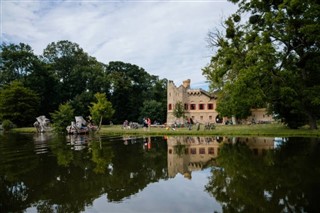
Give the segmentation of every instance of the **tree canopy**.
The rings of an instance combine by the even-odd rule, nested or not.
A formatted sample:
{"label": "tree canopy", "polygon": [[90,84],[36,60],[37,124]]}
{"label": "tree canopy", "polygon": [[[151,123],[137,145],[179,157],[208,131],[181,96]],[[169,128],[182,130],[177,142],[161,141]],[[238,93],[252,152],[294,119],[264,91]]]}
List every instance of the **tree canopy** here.
{"label": "tree canopy", "polygon": [[[157,76],[149,75],[143,68],[127,63],[118,61],[116,62],[110,62],[106,67],[106,71],[111,84],[110,95],[110,100],[112,103],[115,110],[115,123],[121,123],[125,120],[133,121],[137,121],[138,118],[142,118],[146,115],[141,115],[140,113],[145,101],[149,101],[154,100],[160,102],[161,104],[157,110],[162,111],[166,108],[166,84],[163,83],[163,81],[159,80]],[[156,118],[159,119],[163,120],[163,118]]]}
{"label": "tree canopy", "polygon": [[90,108],[90,112],[92,116],[92,118],[95,123],[99,123],[98,130],[100,130],[102,124],[102,120],[103,118],[107,119],[111,119],[114,113],[114,109],[112,107],[112,103],[107,100],[106,95],[107,94],[97,93],[95,95],[97,102],[90,103],[93,105],[88,108]]}
{"label": "tree canopy", "polygon": [[[241,117],[249,108],[267,105],[270,112],[277,116],[294,129],[308,123],[312,129],[318,128],[316,122],[320,115],[319,109],[320,105],[320,51],[319,47],[320,35],[319,19],[320,9],[320,4],[314,0],[301,1],[297,0],[276,1],[242,0],[230,0],[239,6],[239,10],[224,21],[225,32],[213,31],[209,33],[209,43],[216,51],[209,65],[203,69],[203,74],[210,80],[212,89],[221,89],[219,100],[222,106],[230,106],[228,110],[223,111],[224,107],[218,107],[224,115],[231,116],[235,115]],[[243,107],[241,112],[238,106]]]}
{"label": "tree canopy", "polygon": [[[15,80],[19,80],[22,86],[26,88],[37,96],[39,103],[33,110],[39,113],[31,116],[23,123],[28,126],[32,124],[37,116],[41,115],[45,115],[50,118],[53,112],[57,111],[60,105],[68,103],[74,111],[74,115],[88,116],[90,114],[89,107],[91,103],[95,101],[94,95],[97,93],[105,94],[107,99],[110,100],[115,112],[111,118],[114,123],[122,123],[124,120],[137,121],[144,116],[141,109],[146,101],[156,101],[161,104],[154,105],[158,112],[163,112],[166,108],[166,79],[159,79],[157,76],[151,75],[142,68],[133,64],[118,61],[105,64],[98,61],[87,53],[77,44],[66,40],[65,40],[49,43],[44,50],[42,55],[36,56],[29,45],[21,43],[19,44],[8,44],[4,43],[1,45],[0,76],[0,91],[3,90]],[[159,113],[157,120],[164,122],[166,115]],[[13,109],[18,109],[11,106],[16,102],[9,102],[6,107]],[[22,108],[18,113],[23,114]]]}
{"label": "tree canopy", "polygon": [[39,99],[36,93],[28,88],[24,87],[22,83],[18,81],[14,81],[7,85],[0,91],[0,120],[9,120],[15,124],[19,126],[30,126],[33,124],[29,121],[33,121],[37,115],[37,110],[39,107]]}
{"label": "tree canopy", "polygon": [[74,121],[74,110],[70,104],[70,103],[67,102],[67,103],[59,105],[59,109],[54,112],[50,114],[52,118],[54,130],[57,132],[61,132],[65,131],[66,128],[69,124],[70,126],[71,121]]}

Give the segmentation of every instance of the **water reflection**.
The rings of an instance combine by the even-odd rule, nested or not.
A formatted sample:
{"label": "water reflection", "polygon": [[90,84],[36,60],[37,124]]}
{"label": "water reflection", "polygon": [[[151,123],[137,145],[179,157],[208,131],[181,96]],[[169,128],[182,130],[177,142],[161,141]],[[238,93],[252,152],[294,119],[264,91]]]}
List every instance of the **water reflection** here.
{"label": "water reflection", "polygon": [[232,144],[243,143],[250,149],[251,149],[254,155],[262,155],[266,153],[266,151],[274,148],[275,141],[274,138],[266,137],[249,137],[245,138],[231,137],[210,137],[188,136],[177,136],[173,137],[167,137],[168,151],[168,173],[169,177],[175,177],[179,173],[185,176],[186,178],[191,179],[191,172],[201,170],[209,166],[217,166],[216,161],[212,160],[218,157],[221,147],[225,144]]}
{"label": "water reflection", "polygon": [[88,135],[76,134],[71,134],[67,135],[67,144],[71,146],[71,149],[78,151],[82,150],[88,146],[89,138],[89,136]]}
{"label": "water reflection", "polygon": [[36,154],[43,154],[48,152],[49,151],[48,142],[53,136],[53,134],[51,133],[38,133],[33,136],[34,143],[34,150]]}
{"label": "water reflection", "polygon": [[[223,211],[228,212],[241,211],[258,212],[305,211],[314,212],[320,209],[319,204],[315,201],[320,195],[320,144],[319,139],[301,138],[290,138],[278,147],[278,141],[273,138],[261,137],[253,138],[181,136],[159,137],[115,136],[111,137],[103,136],[81,135],[59,136],[47,134],[31,135],[8,134],[0,136],[0,212],[36,211],[41,212],[79,212],[94,209],[109,209],[112,205],[113,211],[129,211],[133,209],[140,211],[185,211],[193,212],[201,210],[206,212]],[[145,205],[147,201],[151,205]]]}
{"label": "water reflection", "polygon": [[290,138],[274,150],[272,150],[272,143],[277,143],[277,141],[253,140],[242,139],[234,143],[226,143],[221,146],[219,155],[215,162],[223,169],[213,169],[209,182],[206,186],[206,191],[216,198],[222,204],[223,212],[319,212],[320,206],[318,201],[320,194],[320,142],[318,138]]}

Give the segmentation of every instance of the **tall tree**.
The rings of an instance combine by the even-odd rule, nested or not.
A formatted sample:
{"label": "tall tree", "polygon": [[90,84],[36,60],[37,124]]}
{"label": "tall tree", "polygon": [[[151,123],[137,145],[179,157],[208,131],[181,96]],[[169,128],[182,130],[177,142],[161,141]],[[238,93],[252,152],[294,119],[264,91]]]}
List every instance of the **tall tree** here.
{"label": "tall tree", "polygon": [[3,43],[0,47],[1,51],[0,70],[0,86],[5,84],[9,84],[12,80],[23,80],[27,75],[31,73],[34,68],[34,63],[39,59],[34,54],[32,48],[28,45],[23,43],[15,44],[9,44]]}
{"label": "tall tree", "polygon": [[151,77],[144,69],[132,64],[121,62],[111,62],[107,65],[106,69],[111,82],[111,97],[110,99],[112,103],[114,108],[116,109],[114,118],[116,123],[121,123],[125,120],[136,121],[139,117],[140,109],[143,105],[143,103],[147,98],[147,92],[151,87]]}
{"label": "tall tree", "polygon": [[[239,10],[225,21],[226,30],[225,37],[219,32],[211,32],[209,40],[213,46],[217,48],[217,54],[213,56],[210,64],[202,71],[212,82],[212,87],[220,86],[226,95],[221,97],[224,102],[224,97],[228,97],[231,104],[236,105],[239,100],[248,100],[244,106],[251,107],[262,102],[268,103],[270,111],[274,113],[292,128],[296,128],[308,122],[312,130],[317,128],[316,120],[320,117],[319,109],[320,105],[320,50],[319,46],[320,36],[320,28],[318,27],[320,10],[320,4],[314,0],[301,1],[297,0],[276,1],[242,0],[230,0],[238,4]],[[241,22],[241,15],[249,15],[249,20]],[[250,93],[254,98],[248,97]]]}
{"label": "tall tree", "polygon": [[97,102],[93,102],[92,104],[93,105],[89,107],[92,118],[95,123],[99,123],[98,130],[98,132],[101,128],[102,123],[103,119],[111,119],[114,113],[114,109],[112,107],[112,103],[107,100],[106,94],[102,93],[96,93],[95,96]]}
{"label": "tall tree", "polygon": [[71,100],[81,93],[91,91],[93,94],[97,92],[106,92],[109,88],[105,74],[103,64],[99,63],[95,58],[91,57],[77,44],[69,41],[63,40],[64,41],[53,42],[47,46],[43,53],[43,57],[44,61],[50,65],[55,74],[59,80],[60,84],[59,90],[59,94],[61,102],[63,102]]}
{"label": "tall tree", "polygon": [[147,109],[149,108],[149,113],[153,113],[151,115],[147,115],[154,121],[155,120],[161,123],[165,123],[167,119],[167,84],[168,80],[166,79],[160,79],[156,76],[152,76],[151,84],[151,88],[147,91],[145,91],[149,94],[147,96],[148,100],[144,102],[143,106],[140,112],[140,118],[147,116],[144,112],[144,109],[148,111]]}
{"label": "tall tree", "polygon": [[38,112],[42,115],[47,115],[57,109],[60,103],[59,95],[57,91],[59,87],[59,82],[54,72],[50,69],[48,65],[43,62],[39,60],[34,63],[32,72],[26,77],[25,82],[25,86],[31,89],[37,93],[40,100],[40,106]]}
{"label": "tall tree", "polygon": [[20,80],[24,85],[37,93],[40,99],[40,108],[36,109],[42,114],[48,114],[53,111],[58,107],[60,99],[59,94],[57,92],[59,83],[58,79],[54,73],[47,64],[40,60],[33,52],[32,48],[26,44],[21,43],[19,44],[5,44],[1,45],[2,55],[0,77],[0,85],[10,84],[9,83],[14,80]]}
{"label": "tall tree", "polygon": [[22,83],[18,81],[14,81],[10,84],[3,87],[0,91],[0,119],[3,120],[7,119],[11,121],[19,127],[27,126],[31,126],[36,119],[39,106],[39,99],[36,93],[28,88],[24,87]]}

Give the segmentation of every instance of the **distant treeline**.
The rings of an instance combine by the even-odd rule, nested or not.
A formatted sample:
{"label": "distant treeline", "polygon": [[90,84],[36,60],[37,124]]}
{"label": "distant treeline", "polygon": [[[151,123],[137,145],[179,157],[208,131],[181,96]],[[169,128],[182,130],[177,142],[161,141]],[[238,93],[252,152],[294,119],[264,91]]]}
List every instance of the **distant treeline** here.
{"label": "distant treeline", "polygon": [[76,115],[88,116],[90,103],[95,101],[94,93],[105,93],[115,112],[111,121],[116,124],[121,123],[125,120],[141,122],[142,118],[146,116],[161,123],[166,121],[167,79],[161,79],[157,76],[151,75],[142,68],[136,65],[119,61],[111,62],[107,64],[98,61],[83,50],[78,44],[66,40],[50,43],[44,50],[42,55],[35,55],[32,48],[27,44],[22,43],[18,44],[1,44],[0,79],[0,121],[7,119],[12,121],[19,126],[28,126],[32,125],[38,115],[45,115],[50,118],[50,114],[58,109],[60,104],[70,103],[73,108]]}

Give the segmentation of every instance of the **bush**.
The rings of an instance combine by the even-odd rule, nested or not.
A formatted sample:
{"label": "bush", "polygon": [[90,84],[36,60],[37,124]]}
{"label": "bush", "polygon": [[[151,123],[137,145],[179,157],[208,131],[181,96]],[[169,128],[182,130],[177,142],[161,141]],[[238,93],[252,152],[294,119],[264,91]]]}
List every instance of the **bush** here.
{"label": "bush", "polygon": [[2,128],[6,131],[10,130],[10,129],[14,128],[15,125],[9,120],[4,120],[2,123]]}
{"label": "bush", "polygon": [[51,117],[52,117],[54,131],[59,133],[66,132],[66,128],[69,124],[70,126],[71,121],[74,121],[74,110],[70,104],[71,103],[64,103],[66,104],[62,104],[59,106],[59,110],[54,112],[55,113],[51,113]]}

